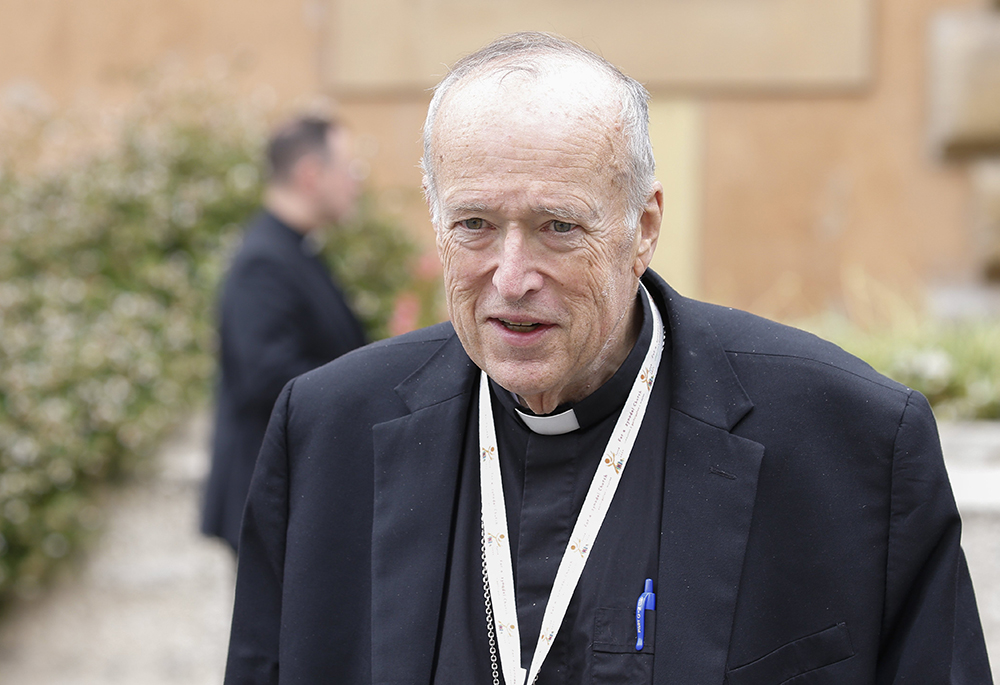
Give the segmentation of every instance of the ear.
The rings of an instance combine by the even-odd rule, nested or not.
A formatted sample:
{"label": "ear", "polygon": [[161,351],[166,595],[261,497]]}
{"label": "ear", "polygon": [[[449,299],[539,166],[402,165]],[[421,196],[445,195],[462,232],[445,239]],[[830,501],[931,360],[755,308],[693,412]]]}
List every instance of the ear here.
{"label": "ear", "polygon": [[642,276],[650,263],[656,247],[662,219],[663,207],[663,189],[660,181],[654,181],[643,212],[640,217],[637,232],[638,243],[636,257],[633,269],[637,278]]}

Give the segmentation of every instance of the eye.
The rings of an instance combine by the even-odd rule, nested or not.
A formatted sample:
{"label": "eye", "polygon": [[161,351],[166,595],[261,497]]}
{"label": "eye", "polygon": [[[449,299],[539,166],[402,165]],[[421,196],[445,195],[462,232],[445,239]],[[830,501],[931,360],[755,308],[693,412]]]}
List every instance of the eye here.
{"label": "eye", "polygon": [[569,222],[556,220],[551,223],[552,230],[557,233],[567,233],[571,231],[575,226],[575,224]]}
{"label": "eye", "polygon": [[471,218],[459,222],[459,225],[467,229],[475,231],[481,230],[485,225],[484,220],[480,218]]}

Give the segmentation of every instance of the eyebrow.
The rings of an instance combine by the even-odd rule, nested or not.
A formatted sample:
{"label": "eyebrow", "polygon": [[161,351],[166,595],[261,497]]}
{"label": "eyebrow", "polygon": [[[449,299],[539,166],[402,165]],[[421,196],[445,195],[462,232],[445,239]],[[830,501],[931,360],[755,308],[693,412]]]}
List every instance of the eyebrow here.
{"label": "eyebrow", "polygon": [[596,221],[597,213],[592,209],[581,211],[571,207],[564,207],[556,208],[541,205],[530,208],[533,213],[540,214],[545,214],[567,220],[577,224],[587,225]]}
{"label": "eyebrow", "polygon": [[484,213],[489,212],[489,207],[484,203],[468,202],[466,203],[461,203],[445,206],[445,213],[452,215],[460,215],[474,213]]}
{"label": "eyebrow", "polygon": [[[546,215],[569,221],[574,223],[587,225],[596,221],[597,215],[596,211],[589,209],[581,211],[571,207],[563,207],[559,208],[543,205],[534,205],[528,208],[531,213],[538,215]],[[486,203],[476,202],[464,202],[445,207],[446,213],[450,215],[464,215],[480,213],[490,213],[491,209]]]}

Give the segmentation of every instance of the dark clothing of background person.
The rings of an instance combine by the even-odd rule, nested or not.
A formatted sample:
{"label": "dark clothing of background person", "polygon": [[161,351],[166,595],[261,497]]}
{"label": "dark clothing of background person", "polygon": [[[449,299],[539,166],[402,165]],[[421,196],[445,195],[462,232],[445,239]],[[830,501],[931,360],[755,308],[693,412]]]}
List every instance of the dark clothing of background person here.
{"label": "dark clothing of background person", "polygon": [[237,550],[242,514],[254,466],[274,402],[287,381],[366,343],[364,331],[320,258],[311,251],[303,235],[286,225],[268,211],[262,211],[250,224],[223,286],[220,304],[220,374],[211,467],[204,500],[202,533],[223,538]]}

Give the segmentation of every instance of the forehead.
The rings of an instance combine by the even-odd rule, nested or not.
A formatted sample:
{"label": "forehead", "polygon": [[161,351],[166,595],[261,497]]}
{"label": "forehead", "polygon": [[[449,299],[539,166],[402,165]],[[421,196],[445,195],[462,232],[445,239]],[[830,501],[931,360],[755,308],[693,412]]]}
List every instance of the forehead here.
{"label": "forehead", "polygon": [[498,188],[507,188],[527,179],[541,185],[580,182],[604,187],[621,172],[623,144],[619,119],[620,106],[617,95],[606,77],[591,68],[570,65],[564,68],[533,74],[512,70],[471,77],[454,87],[442,103],[435,125],[433,150],[435,175],[444,195],[457,184],[463,188],[480,181]]}

